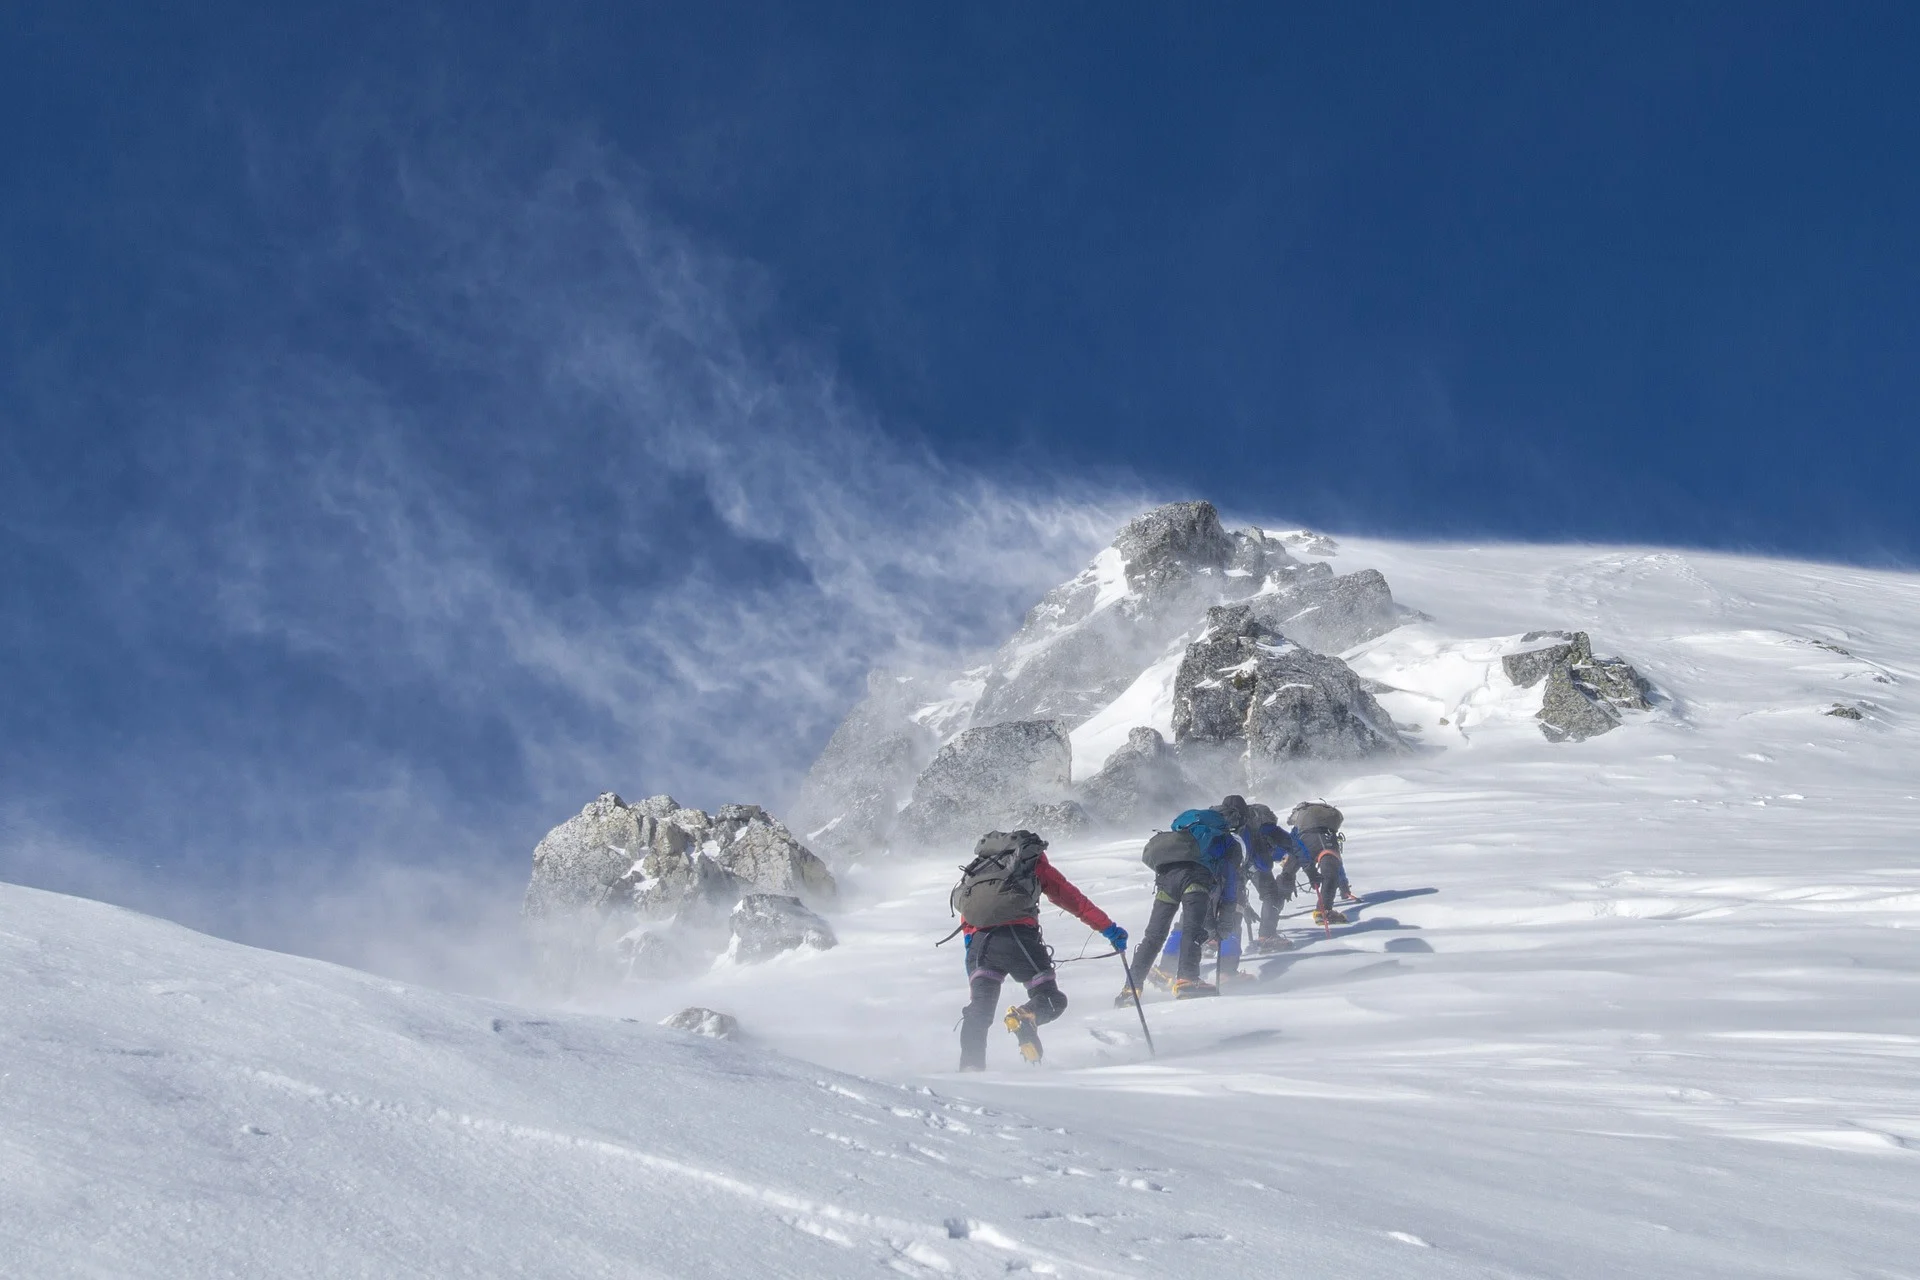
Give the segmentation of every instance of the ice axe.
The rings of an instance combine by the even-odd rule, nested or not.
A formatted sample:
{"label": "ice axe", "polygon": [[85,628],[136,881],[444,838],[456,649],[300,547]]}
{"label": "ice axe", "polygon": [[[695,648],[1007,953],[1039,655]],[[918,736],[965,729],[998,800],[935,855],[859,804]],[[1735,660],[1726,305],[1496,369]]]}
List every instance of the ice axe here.
{"label": "ice axe", "polygon": [[1114,954],[1121,959],[1127,982],[1127,987],[1136,1009],[1147,1045],[1151,1056],[1158,1056],[1148,1027],[1139,993],[1131,971],[1131,967],[1127,962],[1124,950],[1116,949]]}

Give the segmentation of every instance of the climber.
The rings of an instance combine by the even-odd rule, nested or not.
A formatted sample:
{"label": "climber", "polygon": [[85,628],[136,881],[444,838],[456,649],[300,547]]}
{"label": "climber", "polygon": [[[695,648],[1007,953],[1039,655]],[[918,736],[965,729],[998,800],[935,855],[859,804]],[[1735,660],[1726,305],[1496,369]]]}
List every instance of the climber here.
{"label": "climber", "polygon": [[[1230,820],[1215,808],[1182,812],[1167,831],[1154,834],[1141,857],[1155,873],[1155,893],[1149,921],[1131,967],[1131,988],[1137,988],[1151,978],[1170,988],[1177,1000],[1218,995],[1218,987],[1199,978],[1203,944],[1217,916],[1231,920],[1239,908],[1235,882],[1241,845],[1231,832]],[[1224,933],[1220,940],[1222,973],[1234,970],[1238,959],[1238,929],[1236,921],[1230,947]],[[1223,900],[1231,905],[1223,913],[1216,910]],[[1180,928],[1172,929],[1177,915]]]}
{"label": "climber", "polygon": [[[1263,954],[1288,949],[1290,944],[1278,931],[1279,914],[1295,891],[1297,871],[1303,865],[1300,848],[1289,831],[1281,826],[1273,810],[1265,804],[1247,805],[1247,821],[1240,835],[1246,849],[1246,879],[1252,883],[1260,899],[1260,909],[1257,916],[1243,906],[1255,924],[1255,935],[1248,954]],[[1276,878],[1276,860],[1280,874]]]}
{"label": "climber", "polygon": [[990,832],[983,836],[951,895],[952,908],[961,918],[970,996],[962,1017],[960,1071],[984,1071],[987,1033],[1005,979],[1011,977],[1026,987],[1028,1002],[1009,1007],[1002,1022],[1016,1036],[1023,1058],[1038,1064],[1044,1054],[1036,1028],[1058,1018],[1069,1002],[1057,985],[1051,951],[1043,939],[1038,919],[1039,899],[1043,895],[1102,935],[1118,953],[1125,950],[1128,934],[1070,883],[1046,858],[1047,841],[1030,831]]}
{"label": "climber", "polygon": [[1339,831],[1343,818],[1340,810],[1322,800],[1300,802],[1289,814],[1290,833],[1303,852],[1310,856],[1317,873],[1317,902],[1313,917],[1316,924],[1347,923],[1347,917],[1333,906],[1336,892],[1343,900],[1352,901],[1355,897],[1345,872],[1343,856],[1344,839]]}

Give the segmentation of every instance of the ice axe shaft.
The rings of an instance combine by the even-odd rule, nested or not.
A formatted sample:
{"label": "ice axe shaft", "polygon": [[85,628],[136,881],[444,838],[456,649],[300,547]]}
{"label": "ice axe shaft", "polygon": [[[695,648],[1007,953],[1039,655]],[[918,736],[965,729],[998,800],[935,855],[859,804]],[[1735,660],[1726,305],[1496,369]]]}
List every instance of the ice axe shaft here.
{"label": "ice axe shaft", "polygon": [[1115,954],[1121,959],[1127,982],[1127,987],[1136,1009],[1147,1045],[1151,1056],[1158,1056],[1145,1016],[1140,996],[1124,952],[1116,949]]}

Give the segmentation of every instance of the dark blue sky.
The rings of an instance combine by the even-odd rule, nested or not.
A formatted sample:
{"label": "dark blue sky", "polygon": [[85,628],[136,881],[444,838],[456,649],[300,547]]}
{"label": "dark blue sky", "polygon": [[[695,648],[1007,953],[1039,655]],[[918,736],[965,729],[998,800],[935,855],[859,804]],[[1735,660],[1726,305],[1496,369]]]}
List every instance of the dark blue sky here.
{"label": "dark blue sky", "polygon": [[532,837],[604,784],[710,802],[787,787],[869,664],[985,642],[1136,500],[1204,495],[1236,510],[1375,534],[1679,543],[1910,564],[1919,552],[1920,12],[1911,4],[1170,6],[88,4],[77,0],[0,11],[0,687],[0,874],[109,891],[123,865],[260,872],[368,858],[519,863]]}

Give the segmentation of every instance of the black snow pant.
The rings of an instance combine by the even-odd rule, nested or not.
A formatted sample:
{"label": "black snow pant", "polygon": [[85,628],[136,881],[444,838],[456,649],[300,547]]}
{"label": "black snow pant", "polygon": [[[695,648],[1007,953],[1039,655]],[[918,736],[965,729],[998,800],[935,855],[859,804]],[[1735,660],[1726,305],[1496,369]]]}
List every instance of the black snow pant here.
{"label": "black snow pant", "polygon": [[1333,909],[1335,892],[1345,881],[1341,855],[1331,850],[1320,852],[1317,859],[1319,876],[1317,907],[1322,913]]}
{"label": "black snow pant", "polygon": [[1282,905],[1297,893],[1297,880],[1299,873],[1304,869],[1311,886],[1317,891],[1320,886],[1319,874],[1313,862],[1302,860],[1298,853],[1290,853],[1282,860],[1276,873]]}
{"label": "black snow pant", "polygon": [[1058,988],[1051,954],[1036,924],[1015,924],[977,931],[967,937],[966,961],[971,997],[963,1012],[960,1068],[984,1067],[987,1037],[1006,977],[1024,984],[1029,998],[1025,1006],[1042,1026],[1061,1016],[1067,1006],[1067,998]]}
{"label": "black snow pant", "polygon": [[1147,926],[1137,942],[1131,968],[1135,987],[1143,986],[1168,937],[1177,914],[1180,920],[1181,936],[1176,977],[1198,979],[1204,943],[1213,911],[1215,877],[1199,863],[1183,862],[1170,865],[1158,872],[1152,910]]}
{"label": "black snow pant", "polygon": [[1257,937],[1270,938],[1276,936],[1280,913],[1292,889],[1291,879],[1283,886],[1276,878],[1273,865],[1262,865],[1256,862],[1251,864],[1249,878],[1252,882],[1260,900]]}

